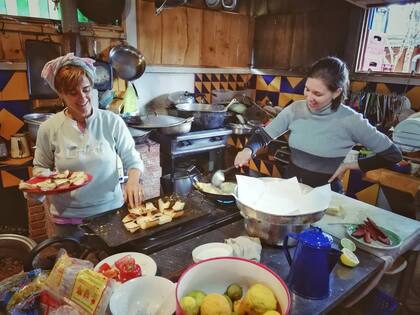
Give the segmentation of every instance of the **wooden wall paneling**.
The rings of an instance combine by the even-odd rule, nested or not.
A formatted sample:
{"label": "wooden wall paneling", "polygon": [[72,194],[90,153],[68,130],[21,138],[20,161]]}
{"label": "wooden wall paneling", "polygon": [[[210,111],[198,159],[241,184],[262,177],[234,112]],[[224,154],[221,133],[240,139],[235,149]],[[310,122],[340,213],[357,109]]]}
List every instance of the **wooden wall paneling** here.
{"label": "wooden wall paneling", "polygon": [[201,47],[202,43],[203,23],[203,10],[187,8],[187,17],[188,21],[187,28],[187,50],[185,56],[185,65],[201,65]]}
{"label": "wooden wall paneling", "polygon": [[162,30],[162,64],[187,65],[200,65],[200,54],[202,27],[202,10],[189,8],[177,8],[162,12],[163,25]]}
{"label": "wooden wall paneling", "polygon": [[161,13],[162,17],[162,64],[175,65],[180,65],[184,64],[185,55],[188,47],[187,38],[187,25],[188,21],[187,16],[187,8],[177,8],[175,9],[165,10]]}
{"label": "wooden wall paneling", "polygon": [[[230,65],[234,65],[240,67],[249,67],[251,63],[252,48],[253,42],[252,40],[253,36],[253,30],[254,28],[253,19],[247,16],[235,16],[234,21],[232,28],[233,32],[231,34],[232,45],[230,47],[232,54],[234,57]],[[235,29],[233,26],[234,24],[236,27]]]}
{"label": "wooden wall paneling", "polygon": [[0,32],[0,37],[1,47],[2,53],[0,54],[4,57],[1,59],[5,60],[19,62],[24,62],[24,52],[22,48],[23,46],[21,42],[20,34],[16,32]]}
{"label": "wooden wall paneling", "polygon": [[221,59],[219,59],[223,57],[223,53],[224,52],[220,51],[222,46],[218,41],[222,38],[224,22],[223,21],[224,14],[216,11],[205,10],[203,14],[203,28],[202,37],[201,64],[204,66],[221,66]]}
{"label": "wooden wall paneling", "polygon": [[291,44],[290,63],[290,69],[297,70],[301,70],[305,68],[307,63],[308,49],[308,31],[307,27],[308,22],[306,17],[305,19],[305,14],[294,14],[294,31],[292,40]]}
{"label": "wooden wall paneling", "polygon": [[277,15],[275,20],[274,35],[274,43],[272,51],[273,57],[273,64],[276,68],[289,69],[290,65],[292,49],[292,45],[289,44],[292,43],[294,34],[295,18],[292,14],[288,14]]}
{"label": "wooden wall paneling", "polygon": [[253,66],[262,68],[269,67],[273,66],[274,62],[274,53],[276,53],[274,50],[275,34],[274,36],[276,26],[275,22],[276,16],[273,15],[269,16],[263,16],[255,18],[254,43],[254,55]]}
{"label": "wooden wall paneling", "polygon": [[147,64],[162,64],[162,14],[158,16],[155,15],[155,11],[154,2],[148,2],[140,0],[137,0],[136,10],[137,18],[137,41],[138,49],[144,54]]}

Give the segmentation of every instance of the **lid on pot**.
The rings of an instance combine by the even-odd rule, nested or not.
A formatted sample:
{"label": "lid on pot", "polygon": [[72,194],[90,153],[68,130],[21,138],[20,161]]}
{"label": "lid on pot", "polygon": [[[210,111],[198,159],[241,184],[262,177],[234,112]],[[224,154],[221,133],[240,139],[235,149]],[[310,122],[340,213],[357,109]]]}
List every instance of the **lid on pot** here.
{"label": "lid on pot", "polygon": [[313,227],[313,228],[308,229],[298,234],[299,241],[300,240],[306,245],[311,247],[322,248],[331,248],[331,244],[333,243],[333,240],[331,236],[325,233],[321,229],[317,227]]}

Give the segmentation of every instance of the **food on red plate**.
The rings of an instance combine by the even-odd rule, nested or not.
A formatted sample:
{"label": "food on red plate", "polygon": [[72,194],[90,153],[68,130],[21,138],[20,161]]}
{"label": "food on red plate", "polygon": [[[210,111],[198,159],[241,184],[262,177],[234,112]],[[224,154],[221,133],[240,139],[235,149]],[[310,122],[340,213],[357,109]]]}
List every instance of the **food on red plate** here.
{"label": "food on red plate", "polygon": [[142,275],[141,266],[135,262],[135,260],[131,255],[126,255],[116,261],[112,266],[107,263],[103,263],[103,264],[99,266],[99,270],[98,271],[107,277],[123,283],[131,279],[138,277]]}
{"label": "food on red plate", "polygon": [[64,172],[52,174],[52,175],[47,177],[43,177],[39,176],[38,178],[42,178],[42,180],[39,180],[35,183],[30,183],[34,178],[31,179],[26,182],[22,181],[19,184],[19,189],[26,190],[38,189],[42,191],[49,191],[55,189],[65,189],[71,186],[79,186],[84,184],[88,180],[88,176],[85,172],[81,171],[76,172],[72,172],[65,170]]}
{"label": "food on red plate", "polygon": [[356,230],[351,234],[353,237],[359,238],[363,237],[365,242],[370,244],[373,240],[379,241],[380,242],[386,245],[390,245],[391,243],[389,239],[386,235],[377,225],[373,220],[368,217],[365,221],[364,219],[364,224],[360,224],[358,225]]}

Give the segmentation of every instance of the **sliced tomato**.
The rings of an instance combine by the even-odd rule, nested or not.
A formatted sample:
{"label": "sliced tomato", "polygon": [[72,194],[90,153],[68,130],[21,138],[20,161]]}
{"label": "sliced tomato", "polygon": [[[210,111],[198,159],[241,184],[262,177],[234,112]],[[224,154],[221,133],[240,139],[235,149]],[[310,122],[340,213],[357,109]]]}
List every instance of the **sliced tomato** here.
{"label": "sliced tomato", "polygon": [[117,260],[114,264],[116,268],[120,271],[124,268],[130,268],[130,266],[134,266],[135,264],[135,260],[132,256],[128,255],[125,256]]}

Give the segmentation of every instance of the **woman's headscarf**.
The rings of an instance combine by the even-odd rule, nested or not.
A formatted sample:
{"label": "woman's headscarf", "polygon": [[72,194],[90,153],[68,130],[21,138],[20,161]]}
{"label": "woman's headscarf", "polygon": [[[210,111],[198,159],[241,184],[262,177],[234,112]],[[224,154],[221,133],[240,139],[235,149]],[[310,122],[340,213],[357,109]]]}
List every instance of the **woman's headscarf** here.
{"label": "woman's headscarf", "polygon": [[78,66],[84,69],[88,77],[89,77],[93,83],[95,79],[95,71],[96,69],[94,65],[95,60],[88,58],[83,58],[75,56],[74,57],[74,53],[69,53],[64,56],[61,56],[55,59],[51,60],[45,64],[41,73],[41,77],[45,79],[51,88],[57,93],[58,93],[54,85],[55,77],[60,68],[67,65],[71,65]]}

